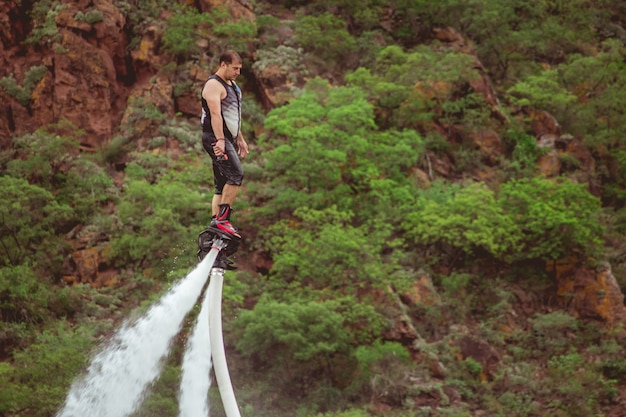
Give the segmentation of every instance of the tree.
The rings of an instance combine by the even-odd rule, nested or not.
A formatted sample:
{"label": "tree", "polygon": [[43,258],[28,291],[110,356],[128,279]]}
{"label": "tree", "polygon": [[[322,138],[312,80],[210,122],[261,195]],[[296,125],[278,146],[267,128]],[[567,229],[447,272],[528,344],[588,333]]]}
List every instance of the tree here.
{"label": "tree", "polygon": [[269,228],[266,234],[273,254],[274,264],[272,268],[272,277],[278,281],[289,282],[297,282],[299,287],[309,287],[315,289],[343,289],[348,292],[355,292],[357,288],[383,287],[387,275],[395,266],[385,265],[380,255],[384,240],[372,238],[377,234],[366,227],[357,228],[350,225],[351,214],[332,207],[320,211],[304,208],[297,209],[294,213],[295,218],[280,221]]}
{"label": "tree", "polygon": [[430,127],[429,122],[440,120],[450,124],[454,112],[456,121],[464,122],[463,113],[472,114],[471,109],[483,107],[481,103],[471,96],[465,99],[468,83],[475,80],[480,76],[475,67],[473,56],[452,50],[440,50],[421,45],[411,52],[404,52],[398,45],[391,45],[379,51],[373,70],[360,68],[346,76],[347,85],[360,87],[366,93],[369,100],[375,103],[375,112],[378,124],[382,127],[408,128],[426,130]]}
{"label": "tree", "polygon": [[90,350],[93,346],[93,330],[83,326],[73,329],[64,321],[59,321],[57,325],[38,334],[34,342],[27,348],[13,355],[13,369],[5,373],[0,366],[0,381],[4,387],[9,387],[8,391],[0,394],[0,398],[8,398],[8,402],[0,401],[0,412],[12,414],[18,414],[26,409],[32,409],[32,416],[43,417],[54,414],[62,403],[73,379],[84,367]]}
{"label": "tree", "polygon": [[603,228],[598,217],[600,210],[600,202],[598,198],[589,193],[584,184],[577,184],[567,179],[554,181],[538,177],[530,179],[512,180],[502,185],[498,198],[498,202],[504,212],[513,219],[521,231],[519,251],[512,253],[514,259],[558,259],[569,254],[578,253],[582,256],[593,256],[601,252],[602,244]]}
{"label": "tree", "polygon": [[287,391],[293,392],[300,397],[309,394],[319,387],[328,386],[338,379],[349,379],[356,366],[353,356],[357,344],[371,344],[376,334],[382,329],[383,321],[371,306],[362,304],[351,297],[342,297],[337,299],[315,300],[294,297],[284,301],[275,300],[268,293],[259,299],[253,310],[242,311],[234,325],[238,336],[236,346],[244,355],[254,360],[256,365],[271,369],[273,373],[278,373]]}
{"label": "tree", "polygon": [[7,164],[7,173],[12,176],[26,179],[32,184],[36,184],[54,194],[59,204],[67,205],[73,209],[72,223],[85,222],[87,217],[92,215],[98,206],[114,198],[113,181],[104,168],[100,166],[87,155],[79,152],[80,137],[85,133],[67,120],[43,127],[32,133],[14,138],[14,152],[19,156],[10,160]]}
{"label": "tree", "polygon": [[298,44],[302,46],[305,51],[310,52],[323,61],[326,68],[334,68],[348,61],[352,52],[355,47],[355,40],[346,28],[346,22],[341,18],[330,13],[326,12],[318,16],[304,15],[297,16],[296,21],[295,39]]}
{"label": "tree", "polygon": [[176,261],[169,259],[180,249],[176,246],[181,245],[196,233],[191,230],[190,226],[199,224],[199,218],[209,216],[209,207],[202,211],[203,199],[201,195],[186,188],[185,184],[170,180],[159,181],[155,184],[151,184],[144,180],[130,179],[117,207],[118,228],[112,240],[112,255],[117,263],[121,265],[137,264],[154,265],[165,260],[172,263]]}
{"label": "tree", "polygon": [[433,245],[442,245],[455,248],[467,255],[471,254],[476,255],[478,249],[496,258],[515,250],[521,237],[519,228],[498,202],[493,191],[482,184],[475,183],[461,189],[441,194],[434,194],[434,198],[430,198],[419,202],[417,210],[407,216],[406,233],[417,243],[424,246]]}
{"label": "tree", "polygon": [[[404,182],[412,167],[416,165],[422,149],[422,139],[416,132],[409,130],[397,130],[379,131],[374,121],[373,107],[366,101],[362,89],[354,87],[331,87],[319,79],[308,84],[304,94],[283,107],[274,110],[268,114],[265,125],[268,131],[263,143],[263,153],[267,160],[266,171],[271,180],[272,200],[267,202],[263,210],[267,215],[281,211],[292,211],[299,207],[323,208],[333,204],[343,210],[355,210],[355,205],[360,206],[375,182],[385,179],[391,180],[390,185]],[[370,206],[354,212],[360,218],[367,218]]]}
{"label": "tree", "polygon": [[626,55],[626,47],[618,40],[607,40],[602,44],[599,53],[592,55],[575,54],[570,56],[567,62],[562,64],[558,68],[562,86],[576,96],[576,100],[564,115],[558,119],[562,121],[566,131],[584,138],[585,143],[593,147],[604,146],[615,148],[624,149],[623,131],[626,127],[626,118],[623,111],[626,101],[621,92],[626,88],[626,66],[624,62]]}
{"label": "tree", "polygon": [[26,180],[7,176],[0,176],[0,252],[4,253],[0,258],[0,266],[18,266],[28,258],[40,257],[45,258],[47,254],[54,254],[56,249],[57,245],[52,243],[56,238],[57,231],[62,229],[72,215],[72,209],[66,205],[59,204],[51,193],[38,186],[29,184]]}
{"label": "tree", "polygon": [[185,6],[180,7],[174,7],[174,12],[167,22],[167,27],[163,39],[164,46],[167,51],[177,56],[181,61],[190,58],[198,58],[203,52],[198,41],[209,38],[211,50],[217,55],[224,49],[246,50],[248,42],[253,42],[257,33],[256,25],[252,22],[244,19],[235,20],[225,7],[216,7],[209,13],[200,13],[196,10]]}

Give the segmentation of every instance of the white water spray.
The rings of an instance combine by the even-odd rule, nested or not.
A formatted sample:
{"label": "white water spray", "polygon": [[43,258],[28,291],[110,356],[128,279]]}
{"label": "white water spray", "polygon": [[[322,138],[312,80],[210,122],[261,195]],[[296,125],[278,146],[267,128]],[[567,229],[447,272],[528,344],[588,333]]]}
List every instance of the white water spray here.
{"label": "white water spray", "polygon": [[209,297],[210,293],[207,291],[192,335],[189,339],[183,360],[182,369],[182,377],[179,396],[179,417],[208,417],[209,413],[208,396],[207,396],[211,383],[210,375],[211,367],[211,355],[209,331]]}
{"label": "white water spray", "polygon": [[199,265],[165,295],[145,315],[135,322],[127,322],[119,329],[103,350],[94,357],[84,378],[78,380],[72,385],[64,406],[57,417],[125,417],[135,411],[141,403],[147,386],[157,378],[160,373],[164,359],[169,352],[173,338],[179,332],[184,318],[196,302],[208,277],[211,268],[217,256],[217,251],[212,250]]}

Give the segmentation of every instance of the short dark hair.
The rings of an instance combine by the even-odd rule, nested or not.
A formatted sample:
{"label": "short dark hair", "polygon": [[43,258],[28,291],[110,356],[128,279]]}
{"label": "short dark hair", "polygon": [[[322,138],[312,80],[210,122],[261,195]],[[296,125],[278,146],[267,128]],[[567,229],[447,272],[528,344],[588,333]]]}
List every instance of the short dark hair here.
{"label": "short dark hair", "polygon": [[242,63],[242,59],[238,53],[232,50],[228,50],[223,52],[220,56],[219,61],[221,65],[222,62],[228,65],[235,63],[233,62]]}

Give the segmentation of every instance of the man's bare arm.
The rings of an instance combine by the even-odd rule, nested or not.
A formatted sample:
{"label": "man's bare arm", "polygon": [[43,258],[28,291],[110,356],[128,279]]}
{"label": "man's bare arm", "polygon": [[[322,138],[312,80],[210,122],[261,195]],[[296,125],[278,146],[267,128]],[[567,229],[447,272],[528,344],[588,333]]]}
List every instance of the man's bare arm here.
{"label": "man's bare arm", "polygon": [[[205,86],[202,93],[203,97],[206,101],[209,108],[211,125],[216,138],[221,139],[225,138],[223,127],[224,124],[221,112],[221,101],[226,94],[224,87],[216,80],[209,80]],[[218,141],[215,147],[216,155],[222,155],[225,149],[225,145],[223,141]]]}

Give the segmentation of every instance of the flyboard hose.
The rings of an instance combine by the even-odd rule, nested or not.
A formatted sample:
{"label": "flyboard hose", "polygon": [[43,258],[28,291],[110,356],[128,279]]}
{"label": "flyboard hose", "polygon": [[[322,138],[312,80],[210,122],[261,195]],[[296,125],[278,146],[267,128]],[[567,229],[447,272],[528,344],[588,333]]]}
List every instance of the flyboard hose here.
{"label": "flyboard hose", "polygon": [[[207,290],[209,299],[209,326],[210,342],[213,361],[213,366],[220,394],[224,408],[227,417],[240,417],[240,413],[234,393],[226,359],[223,337],[221,308],[222,306],[222,296],[224,273],[224,269],[220,268],[212,268],[210,278],[210,282]],[[227,244],[220,239],[216,239],[213,243],[213,247],[219,250],[225,248]]]}

